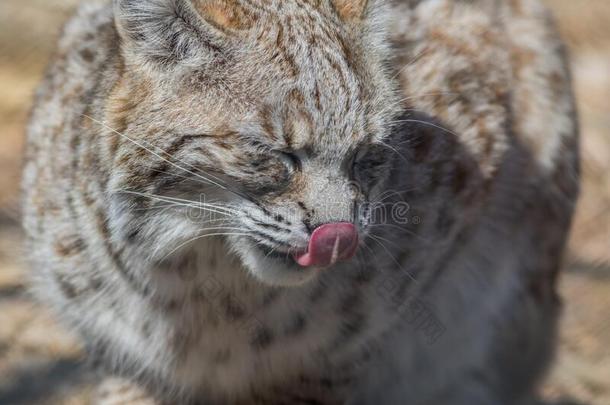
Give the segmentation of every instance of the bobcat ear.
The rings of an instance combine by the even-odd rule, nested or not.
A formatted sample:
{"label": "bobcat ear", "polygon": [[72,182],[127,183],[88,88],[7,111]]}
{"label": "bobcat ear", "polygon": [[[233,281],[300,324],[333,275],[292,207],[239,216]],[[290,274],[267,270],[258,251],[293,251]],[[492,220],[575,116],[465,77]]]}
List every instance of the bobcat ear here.
{"label": "bobcat ear", "polygon": [[231,5],[235,0],[114,0],[114,14],[116,26],[126,48],[133,54],[145,58],[145,62],[151,61],[163,64],[182,63],[211,57],[213,53],[222,50],[230,31],[245,27],[243,15]]}
{"label": "bobcat ear", "polygon": [[368,4],[368,0],[331,0],[338,14],[343,21],[347,22],[351,22],[360,20],[363,18]]}

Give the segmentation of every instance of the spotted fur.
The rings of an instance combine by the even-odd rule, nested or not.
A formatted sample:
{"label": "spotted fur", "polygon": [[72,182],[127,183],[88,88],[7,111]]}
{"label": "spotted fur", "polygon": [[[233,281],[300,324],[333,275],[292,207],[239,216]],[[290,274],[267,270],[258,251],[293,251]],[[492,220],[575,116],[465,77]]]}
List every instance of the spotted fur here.
{"label": "spotted fur", "polygon": [[[555,286],[578,189],[578,130],[565,53],[547,10],[536,0],[117,0],[86,3],[66,26],[55,57],[40,88],[30,122],[23,185],[25,226],[35,292],[78,332],[108,379],[100,388],[99,403],[192,403],[502,404],[516,404],[530,396],[552,357],[559,304]],[[299,268],[290,252],[305,247],[313,229],[327,222],[354,222],[362,238],[357,257],[328,269]]]}

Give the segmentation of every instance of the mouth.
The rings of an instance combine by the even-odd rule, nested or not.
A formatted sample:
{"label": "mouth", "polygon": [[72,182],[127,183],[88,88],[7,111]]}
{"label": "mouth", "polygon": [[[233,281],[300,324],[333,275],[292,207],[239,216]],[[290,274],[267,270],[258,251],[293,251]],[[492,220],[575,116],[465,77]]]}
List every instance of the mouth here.
{"label": "mouth", "polygon": [[349,260],[355,256],[359,243],[359,234],[355,226],[350,223],[329,223],[316,228],[306,242],[307,246],[296,246],[281,242],[276,244],[259,240],[252,238],[251,248],[243,250],[244,263],[254,276],[264,283],[271,285],[289,287],[302,285],[314,279],[319,272],[340,262]]}
{"label": "mouth", "polygon": [[278,260],[288,265],[297,265],[304,269],[309,268],[323,268],[332,266],[339,262],[346,261],[352,258],[356,253],[359,243],[359,237],[356,227],[350,223],[328,223],[317,228],[312,232],[307,248],[275,248],[262,244],[257,245],[265,256],[265,258]]}
{"label": "mouth", "polygon": [[344,223],[331,223],[322,225],[314,230],[309,241],[308,248],[303,251],[294,253],[293,258],[301,267],[329,267],[341,261],[345,261],[351,259],[357,251],[359,238],[356,227],[350,223],[342,222]]}

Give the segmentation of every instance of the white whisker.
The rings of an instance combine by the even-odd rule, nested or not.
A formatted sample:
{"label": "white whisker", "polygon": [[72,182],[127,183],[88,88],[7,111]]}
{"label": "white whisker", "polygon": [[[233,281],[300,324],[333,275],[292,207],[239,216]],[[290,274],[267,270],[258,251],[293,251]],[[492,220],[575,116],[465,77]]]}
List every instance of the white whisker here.
{"label": "white whisker", "polygon": [[128,190],[119,190],[120,193],[131,194],[155,200],[173,204],[176,206],[182,206],[188,208],[197,208],[221,214],[238,214],[239,210],[232,209],[222,205],[216,204],[199,202],[195,201],[182,199],[173,197],[142,193]]}
{"label": "white whisker", "polygon": [[[418,283],[418,282],[412,274],[403,268],[403,267],[398,261],[385,246],[385,245],[378,240],[374,238],[370,238],[372,240],[379,244],[385,251],[392,260],[398,267],[401,271],[405,273],[413,282]],[[368,235],[371,236],[373,235]]]}
{"label": "white whisker", "polygon": [[[414,95],[402,98],[399,102],[400,103],[411,100],[422,98],[430,97],[447,96],[452,96],[457,95],[460,93],[452,92],[438,92],[434,93],[430,93]],[[418,110],[413,109],[407,109],[403,111],[412,111],[414,112]]]}
{"label": "white whisker", "polygon": [[218,183],[203,176],[197,173],[190,171],[179,165],[163,157],[159,154],[150,149],[129,137],[110,127],[104,123],[88,115],[84,114],[82,115],[105,128],[129,141],[135,145],[147,151],[153,155],[175,167],[201,179],[210,184],[214,185],[228,191],[234,192],[223,185]]}
{"label": "white whisker", "polygon": [[459,137],[459,135],[452,131],[439,125],[429,122],[421,120],[411,119],[404,119],[406,120],[402,120],[394,121],[393,124],[400,123],[410,122],[423,124],[426,125],[439,129],[453,135],[457,137]]}
{"label": "white whisker", "polygon": [[[163,257],[160,261],[164,261],[170,256],[182,248],[196,241],[207,237],[230,236],[250,236],[250,233],[240,233],[222,232],[217,233],[207,234],[196,236],[179,245]],[[154,255],[156,254],[156,250]],[[244,229],[239,229],[242,230]]]}

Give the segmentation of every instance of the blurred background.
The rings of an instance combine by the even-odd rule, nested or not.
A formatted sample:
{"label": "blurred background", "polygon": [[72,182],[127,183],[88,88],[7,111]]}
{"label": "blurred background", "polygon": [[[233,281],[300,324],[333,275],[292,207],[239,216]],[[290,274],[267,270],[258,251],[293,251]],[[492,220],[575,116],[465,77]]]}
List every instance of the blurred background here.
{"label": "blurred background", "polygon": [[[82,353],[75,339],[55,323],[45,310],[32,304],[25,293],[21,249],[18,207],[20,166],[24,129],[34,90],[51,53],[62,24],[69,16],[78,0],[0,0],[0,312],[0,404],[86,404],[94,378],[80,363]],[[571,50],[576,92],[581,116],[584,185],[569,249],[567,268],[561,282],[561,291],[566,304],[561,329],[561,339],[557,361],[541,392],[546,404],[610,405],[610,0],[545,0],[556,14],[560,27]]]}

